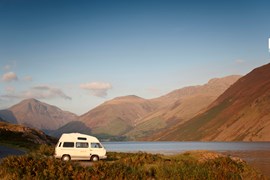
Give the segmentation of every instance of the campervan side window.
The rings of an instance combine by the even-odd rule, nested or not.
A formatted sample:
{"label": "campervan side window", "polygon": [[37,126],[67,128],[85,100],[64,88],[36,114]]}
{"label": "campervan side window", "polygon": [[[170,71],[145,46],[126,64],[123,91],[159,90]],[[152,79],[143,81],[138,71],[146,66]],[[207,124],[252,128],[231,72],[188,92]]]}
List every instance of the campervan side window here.
{"label": "campervan side window", "polygon": [[64,142],[63,145],[63,147],[74,147],[74,142]]}
{"label": "campervan side window", "polygon": [[99,144],[101,143],[91,143],[91,148],[101,148],[103,147]]}
{"label": "campervan side window", "polygon": [[88,143],[84,142],[76,142],[76,147],[79,148],[88,148],[89,147]]}
{"label": "campervan side window", "polygon": [[58,147],[61,147],[62,142],[60,142]]}
{"label": "campervan side window", "polygon": [[83,137],[79,137],[76,139],[81,140],[87,140],[87,138]]}

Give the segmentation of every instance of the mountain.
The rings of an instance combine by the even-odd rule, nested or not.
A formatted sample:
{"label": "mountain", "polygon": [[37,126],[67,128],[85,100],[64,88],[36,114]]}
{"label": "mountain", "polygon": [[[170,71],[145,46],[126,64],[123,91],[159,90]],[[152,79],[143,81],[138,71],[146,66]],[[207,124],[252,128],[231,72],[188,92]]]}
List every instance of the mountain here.
{"label": "mountain", "polygon": [[270,64],[265,65],[255,69],[240,79],[228,89],[209,106],[206,111],[200,114],[183,124],[179,124],[170,128],[165,131],[156,134],[150,139],[155,140],[177,140],[196,141],[200,140],[207,141],[270,141]]}
{"label": "mountain", "polygon": [[207,84],[202,85],[194,86],[187,87],[173,91],[172,92],[158,98],[150,100],[153,103],[159,105],[159,109],[153,112],[146,115],[141,121],[142,122],[138,124],[129,132],[125,135],[134,139],[138,139],[145,138],[163,129],[166,129],[176,124],[180,124],[184,123],[196,115],[208,106],[220,95],[235,82],[242,76],[233,75],[221,78],[216,78],[209,80]]}
{"label": "mountain", "polygon": [[155,99],[151,99],[155,102],[162,102],[165,106],[169,106],[167,105],[172,104],[182,99],[187,97],[200,95],[215,96],[220,94],[220,92],[223,92],[234,83],[242,76],[239,75],[230,75],[232,76],[228,76],[220,78],[216,78],[210,79],[207,83],[203,85],[191,86],[175,90],[165,95]]}
{"label": "mountain", "polygon": [[[134,95],[115,98],[106,102],[84,114],[78,119],[90,128],[92,133],[97,135],[104,134],[115,136],[127,136],[131,139],[138,139],[161,129],[166,128],[179,122],[184,122],[195,115],[201,110],[206,107],[212,102],[241,76],[230,76],[223,78],[217,78],[210,80],[206,85],[188,87],[176,90],[164,96],[153,99],[144,99]],[[73,125],[68,125],[69,129]]]}
{"label": "mountain", "polygon": [[0,115],[3,119],[12,123],[20,124],[45,130],[48,134],[56,136],[65,132],[78,132],[92,134],[103,139],[122,139],[126,137],[136,140],[149,137],[158,132],[170,128],[176,124],[180,124],[184,123],[188,120],[204,110],[209,105],[232,84],[241,76],[230,76],[222,78],[214,78],[204,85],[186,87],[181,89],[176,90],[158,98],[150,99],[145,99],[134,95],[119,97],[115,98],[104,103],[91,110],[79,117],[71,113],[63,111],[57,107],[49,105],[33,99],[27,99],[8,109],[0,111]]}
{"label": "mountain", "polygon": [[93,109],[81,116],[80,119],[84,124],[90,128],[93,134],[107,134],[115,136],[122,135],[132,129],[134,125],[140,121],[143,117],[157,109],[157,105],[156,105],[149,100],[144,99],[137,96],[132,95],[130,96],[118,97],[112,100],[108,101]]}
{"label": "mountain", "polygon": [[35,99],[26,99],[15,105],[7,109],[3,110],[0,111],[0,117],[6,121],[12,123],[25,125],[25,126],[48,130],[54,130],[58,128],[71,121],[77,120],[78,118],[75,114],[65,111],[62,110],[55,106],[50,105],[39,101]]}
{"label": "mountain", "polygon": [[5,122],[0,122],[0,142],[6,144],[10,144],[23,147],[30,148],[28,147],[33,147],[36,145],[43,144],[47,144],[51,145],[56,143],[56,139],[54,139],[51,137],[45,134],[41,131],[36,129],[31,128],[20,125],[12,124]]}

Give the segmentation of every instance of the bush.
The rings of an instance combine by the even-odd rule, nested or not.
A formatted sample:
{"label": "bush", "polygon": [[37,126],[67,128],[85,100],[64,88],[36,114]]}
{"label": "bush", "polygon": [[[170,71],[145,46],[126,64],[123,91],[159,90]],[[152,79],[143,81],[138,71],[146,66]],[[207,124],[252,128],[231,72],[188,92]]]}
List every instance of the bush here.
{"label": "bush", "polygon": [[53,146],[51,146],[43,144],[44,145],[40,145],[39,148],[35,149],[37,150],[32,151],[32,153],[42,155],[49,156],[53,156],[54,154],[55,147]]}

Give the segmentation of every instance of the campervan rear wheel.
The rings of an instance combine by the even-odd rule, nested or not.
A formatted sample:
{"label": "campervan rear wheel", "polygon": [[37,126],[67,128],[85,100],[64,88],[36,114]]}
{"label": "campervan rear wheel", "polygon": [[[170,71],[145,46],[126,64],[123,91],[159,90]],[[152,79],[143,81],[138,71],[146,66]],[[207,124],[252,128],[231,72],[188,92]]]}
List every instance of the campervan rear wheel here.
{"label": "campervan rear wheel", "polygon": [[91,161],[95,162],[98,161],[99,161],[99,157],[95,155],[91,156]]}
{"label": "campervan rear wheel", "polygon": [[71,159],[69,155],[63,155],[62,158],[63,161],[69,161]]}

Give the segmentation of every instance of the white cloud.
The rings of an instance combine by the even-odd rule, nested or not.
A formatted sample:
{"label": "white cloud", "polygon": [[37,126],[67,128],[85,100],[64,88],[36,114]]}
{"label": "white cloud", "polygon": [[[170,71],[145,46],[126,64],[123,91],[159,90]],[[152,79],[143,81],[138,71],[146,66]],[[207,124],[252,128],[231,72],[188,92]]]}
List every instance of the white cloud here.
{"label": "white cloud", "polygon": [[84,83],[80,85],[80,88],[85,89],[90,91],[93,96],[102,97],[106,97],[107,95],[107,91],[112,88],[112,85],[110,83],[102,82],[92,82],[90,83]]}
{"label": "white cloud", "polygon": [[7,93],[9,94],[1,95],[0,99],[2,99],[2,101],[9,101],[15,99],[22,99],[22,97],[20,95],[11,93]]}
{"label": "white cloud", "polygon": [[25,92],[25,95],[29,97],[40,99],[48,99],[57,98],[61,98],[69,100],[73,99],[72,98],[66,95],[61,89],[48,86],[34,86],[36,87],[32,87],[29,91]]}
{"label": "white cloud", "polygon": [[15,74],[17,73],[12,72],[9,72],[5,73],[2,77],[2,81],[6,82],[17,81],[18,79],[17,75]]}
{"label": "white cloud", "polygon": [[29,90],[18,93],[9,93],[5,95],[2,95],[1,98],[10,99],[26,99],[30,98],[41,99],[47,99],[62,98],[67,100],[71,100],[72,98],[68,96],[60,89],[48,86],[36,86],[29,89]]}

